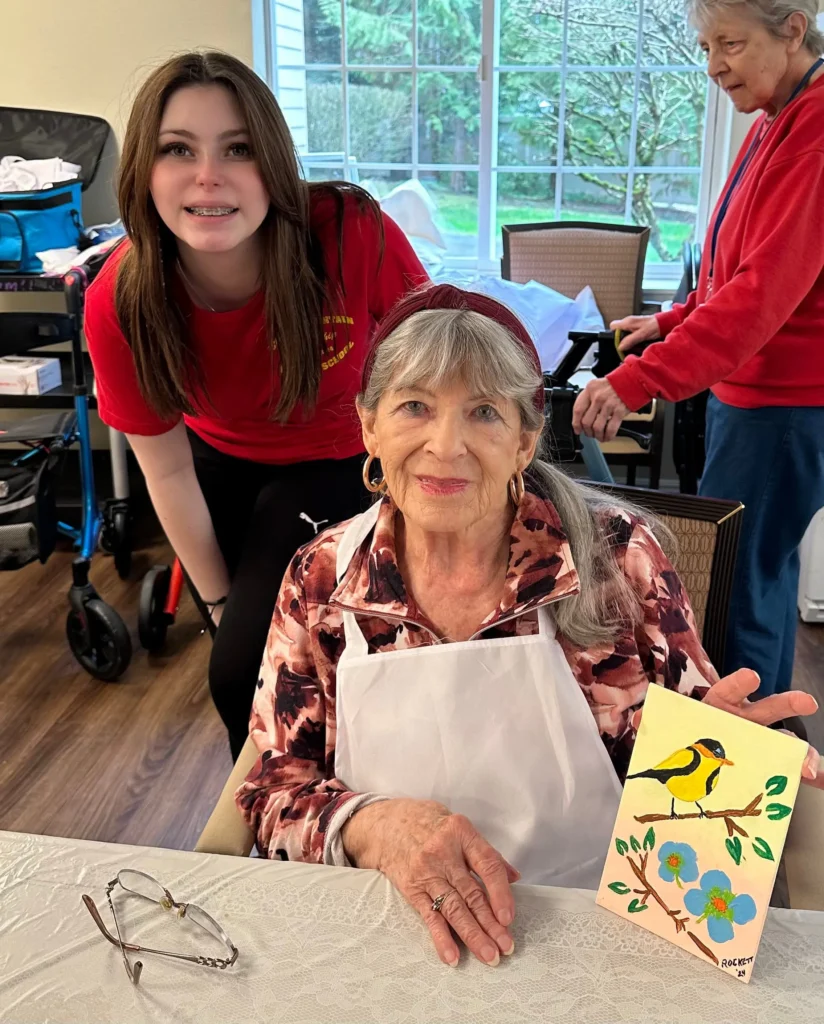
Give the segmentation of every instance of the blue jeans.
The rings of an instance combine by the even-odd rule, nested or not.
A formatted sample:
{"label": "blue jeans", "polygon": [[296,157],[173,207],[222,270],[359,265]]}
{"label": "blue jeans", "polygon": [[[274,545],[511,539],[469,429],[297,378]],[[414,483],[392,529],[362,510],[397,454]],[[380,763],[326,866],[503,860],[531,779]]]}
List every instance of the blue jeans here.
{"label": "blue jeans", "polygon": [[755,669],[761,677],[760,697],[791,689],[795,644],[800,563],[798,548],[812,518],[824,504],[824,407],[768,407],[745,409],[728,406],[711,395],[708,403],[706,436],[707,460],[699,491],[702,496],[740,500],[745,506],[731,598],[724,675],[743,667]]}

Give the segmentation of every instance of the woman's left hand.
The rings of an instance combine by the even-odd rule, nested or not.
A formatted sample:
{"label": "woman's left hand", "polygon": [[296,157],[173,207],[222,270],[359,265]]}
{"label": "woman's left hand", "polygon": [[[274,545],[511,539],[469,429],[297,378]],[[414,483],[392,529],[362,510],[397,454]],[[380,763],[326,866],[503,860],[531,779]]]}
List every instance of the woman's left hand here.
{"label": "woman's left hand", "polygon": [[[760,684],[760,679],[757,673],[749,669],[741,669],[721,680],[710,688],[703,700],[706,704],[764,726],[770,726],[787,718],[799,716],[804,717],[818,712],[818,703],[811,694],[801,691],[791,691],[766,697],[756,701],[750,701],[749,696],[757,690]],[[819,771],[820,756],[811,745],[802,768],[802,781],[824,790],[824,772]],[[641,716],[641,710],[633,714],[632,725],[637,730]]]}
{"label": "woman's left hand", "polygon": [[578,395],[573,412],[573,428],[577,434],[583,433],[600,441],[609,441],[613,440],[624,419],[631,412],[621,400],[607,379],[597,379],[589,382],[583,391]]}

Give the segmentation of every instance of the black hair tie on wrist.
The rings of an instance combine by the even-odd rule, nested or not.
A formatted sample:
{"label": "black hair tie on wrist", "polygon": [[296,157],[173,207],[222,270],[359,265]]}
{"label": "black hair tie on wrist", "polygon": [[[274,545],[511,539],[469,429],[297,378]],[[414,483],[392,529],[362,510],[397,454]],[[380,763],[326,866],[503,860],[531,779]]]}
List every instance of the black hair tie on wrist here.
{"label": "black hair tie on wrist", "polygon": [[214,610],[219,606],[226,604],[229,595],[226,595],[221,598],[215,602],[204,602],[205,606],[211,615]]}

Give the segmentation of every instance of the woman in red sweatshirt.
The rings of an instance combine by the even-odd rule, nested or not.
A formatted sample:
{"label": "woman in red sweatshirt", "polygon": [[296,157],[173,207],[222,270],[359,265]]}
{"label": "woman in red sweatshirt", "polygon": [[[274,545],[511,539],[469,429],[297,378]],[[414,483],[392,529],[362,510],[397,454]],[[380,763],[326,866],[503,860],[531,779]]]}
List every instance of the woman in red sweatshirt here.
{"label": "woman in red sweatshirt", "polygon": [[96,377],[99,413],[103,421],[126,434],[145,476],[154,507],[190,578],[218,626],[208,680],[235,758],[243,745],[270,620],[283,575],[297,548],[314,537],[318,526],[352,518],[368,496],[363,485],[364,446],[355,404],[372,327],[405,293],[428,278],[401,231],[363,190],[335,182],[310,184],[301,180],[288,127],[270,90],[248,67],[224,53],[189,53],[171,59],[149,76],[135,100],[124,142],[118,199],[129,238],[111,257],[87,294],[85,329]]}
{"label": "woman in red sweatshirt", "polygon": [[817,0],[742,0],[735,4],[713,0],[691,0],[710,75],[743,114],[764,111],[751,128],[710,223],[698,287],[685,304],[653,317],[629,317],[612,325],[631,332],[621,347],[626,351],[643,341],[666,339],[627,361],[605,379],[591,382],[576,404],[575,428],[601,440],[612,439],[623,417],[656,397],[678,402],[711,387],[707,416],[707,456],[700,494],[743,501],[746,508],[731,605],[725,674],[746,666],[761,674],[760,695],[790,690],[794,655],[800,543],[813,516],[824,504],[824,72],[824,36],[816,27]]}

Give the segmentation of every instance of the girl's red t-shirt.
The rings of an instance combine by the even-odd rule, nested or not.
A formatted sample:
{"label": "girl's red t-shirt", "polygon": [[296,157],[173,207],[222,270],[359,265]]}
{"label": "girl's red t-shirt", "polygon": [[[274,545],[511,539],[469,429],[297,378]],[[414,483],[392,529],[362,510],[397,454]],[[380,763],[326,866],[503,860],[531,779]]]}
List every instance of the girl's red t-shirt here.
{"label": "girl's red t-shirt", "polygon": [[[190,397],[198,414],[182,417],[188,426],[207,443],[229,455],[267,464],[288,464],[312,460],[349,458],[365,451],[354,401],[361,384],[361,374],[374,326],[402,296],[429,279],[402,230],[384,214],[385,249],[380,260],[379,231],[373,214],[346,196],[343,215],[341,308],[327,309],[324,316],[324,355],[319,400],[310,418],[299,405],[284,425],[271,418],[279,396],[279,359],[266,333],[262,290],[240,309],[214,313],[195,306],[181,288],[180,305],[191,324],[191,337],[201,365],[209,403]],[[84,329],[95,372],[99,417],[107,424],[129,435],[159,435],[173,428],[181,417],[162,419],[148,406],[139,390],[132,352],[119,326],[115,308],[115,288],[118,264],[128,246],[127,241],[111,255],[86,296]],[[338,231],[334,202],[326,196],[314,200],[311,223],[324,251],[328,275],[338,278]]]}

